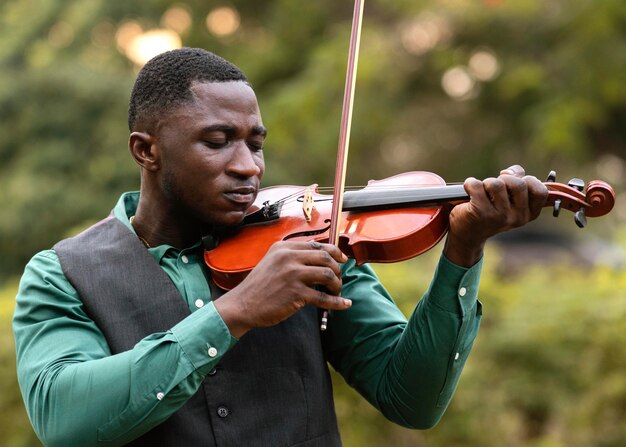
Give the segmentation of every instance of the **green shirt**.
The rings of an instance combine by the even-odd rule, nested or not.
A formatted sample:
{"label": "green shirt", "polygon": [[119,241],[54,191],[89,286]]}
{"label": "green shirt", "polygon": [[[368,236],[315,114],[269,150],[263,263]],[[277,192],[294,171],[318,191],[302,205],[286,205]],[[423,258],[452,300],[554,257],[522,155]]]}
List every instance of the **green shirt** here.
{"label": "green shirt", "polygon": [[[80,297],[64,275],[55,252],[50,250],[37,253],[27,265],[19,287],[13,324],[16,342],[18,379],[26,407],[36,433],[45,445],[121,445],[164,420],[183,405],[198,389],[203,379],[236,342],[213,305],[200,243],[189,248],[181,250],[165,245],[147,249],[171,279],[193,313],[166,332],[152,334],[140,341],[132,350],[112,356],[103,334],[86,313]],[[450,400],[478,329],[481,313],[477,292],[482,261],[469,269],[456,266],[442,256],[431,285],[408,321],[382,286],[368,265],[357,267],[351,259],[342,266],[343,284],[342,295],[353,300],[351,309],[333,313],[325,346],[329,362],[345,379],[388,418],[405,426],[427,429],[439,420]],[[113,214],[134,232],[129,220],[137,208],[138,193],[126,193],[120,199]],[[120,423],[129,414],[135,415],[132,427]]]}

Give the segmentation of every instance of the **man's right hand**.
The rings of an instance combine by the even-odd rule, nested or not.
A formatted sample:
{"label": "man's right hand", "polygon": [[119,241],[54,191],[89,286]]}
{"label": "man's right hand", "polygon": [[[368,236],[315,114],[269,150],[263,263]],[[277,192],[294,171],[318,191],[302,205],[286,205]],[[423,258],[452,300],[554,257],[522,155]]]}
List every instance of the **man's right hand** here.
{"label": "man's right hand", "polygon": [[282,241],[274,244],[262,260],[239,285],[215,301],[215,306],[234,337],[239,338],[252,328],[274,326],[292,315],[308,304],[331,310],[343,310],[351,307],[351,300],[340,297],[341,287],[341,269],[339,263],[347,261],[347,257],[334,245],[311,242]]}

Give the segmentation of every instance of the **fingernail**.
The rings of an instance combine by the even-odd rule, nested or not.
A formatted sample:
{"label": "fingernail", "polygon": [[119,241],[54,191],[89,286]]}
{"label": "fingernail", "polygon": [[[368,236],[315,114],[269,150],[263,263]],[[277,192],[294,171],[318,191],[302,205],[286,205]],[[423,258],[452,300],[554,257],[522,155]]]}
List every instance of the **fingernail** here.
{"label": "fingernail", "polygon": [[348,306],[349,308],[352,304],[352,301],[349,299],[343,299],[344,303],[344,305]]}
{"label": "fingernail", "polygon": [[511,170],[508,169],[500,171],[500,174],[503,175],[514,175],[514,172]]}

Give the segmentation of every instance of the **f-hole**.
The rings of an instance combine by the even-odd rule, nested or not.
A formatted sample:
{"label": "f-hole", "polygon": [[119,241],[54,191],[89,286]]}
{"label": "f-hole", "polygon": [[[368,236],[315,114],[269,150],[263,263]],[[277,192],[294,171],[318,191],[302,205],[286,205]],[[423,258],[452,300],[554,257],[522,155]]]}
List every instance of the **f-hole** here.
{"label": "f-hole", "polygon": [[283,238],[283,240],[288,240],[294,238],[300,237],[313,236],[321,234],[329,230],[330,228],[330,219],[326,219],[324,222],[327,226],[321,229],[316,230],[312,230],[294,233],[290,234]]}

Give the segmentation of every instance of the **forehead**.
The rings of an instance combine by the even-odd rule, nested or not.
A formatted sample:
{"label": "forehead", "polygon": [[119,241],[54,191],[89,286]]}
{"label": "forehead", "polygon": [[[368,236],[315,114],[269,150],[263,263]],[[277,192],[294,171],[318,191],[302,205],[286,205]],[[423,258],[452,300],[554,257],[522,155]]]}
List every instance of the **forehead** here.
{"label": "forehead", "polygon": [[194,98],[194,102],[188,105],[188,108],[201,110],[203,113],[211,112],[211,114],[230,113],[254,115],[259,115],[259,110],[257,100],[254,91],[247,83],[240,81],[235,81],[231,82],[196,82],[191,85],[190,90]]}
{"label": "forehead", "polygon": [[157,126],[158,131],[176,130],[194,133],[213,126],[220,125],[241,129],[257,128],[262,126],[262,122],[255,93],[247,83],[240,81],[230,82],[196,82],[191,85],[190,89],[193,99],[178,106],[162,115]]}
{"label": "forehead", "polygon": [[218,122],[256,126],[262,124],[256,96],[253,90],[247,83],[240,81],[231,82],[196,82],[191,85],[190,89],[193,99],[176,106],[160,116],[158,120],[157,128],[163,129],[171,126],[184,127],[214,124]]}

